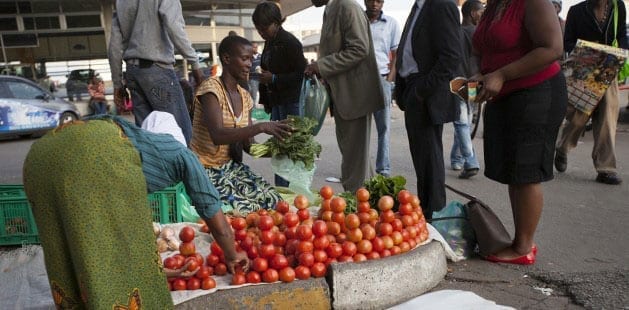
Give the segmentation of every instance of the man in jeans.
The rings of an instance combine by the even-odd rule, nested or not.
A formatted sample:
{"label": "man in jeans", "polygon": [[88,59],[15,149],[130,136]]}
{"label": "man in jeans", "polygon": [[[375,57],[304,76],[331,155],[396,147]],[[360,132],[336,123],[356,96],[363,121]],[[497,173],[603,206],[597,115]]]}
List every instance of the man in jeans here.
{"label": "man in jeans", "polygon": [[248,89],[251,96],[255,105],[259,104],[259,81],[261,61],[261,56],[258,50],[258,44],[252,41],[253,55],[252,60],[252,64],[250,69],[248,85]]}
{"label": "man in jeans", "polygon": [[204,79],[199,68],[198,58],[184,30],[185,25],[180,1],[138,0],[117,0],[116,5],[116,12],[113,17],[110,43],[108,52],[114,90],[114,99],[117,104],[123,100],[122,67],[122,60],[126,62],[126,74],[127,86],[131,91],[136,125],[140,126],[145,118],[153,111],[160,111],[172,113],[181,129],[188,144],[192,135],[191,121],[186,106],[184,96],[174,69],[175,60],[174,55],[176,49],[192,66],[192,72],[198,86]]}
{"label": "man in jeans", "polygon": [[[472,113],[471,104],[459,98],[460,115],[459,119],[453,122],[454,128],[454,140],[450,154],[451,168],[456,171],[462,170],[458,177],[462,179],[468,179],[478,173],[479,169],[479,164],[473,148],[470,131],[470,125],[472,117]],[[462,6],[461,10],[463,17],[462,22],[463,38],[463,64],[465,71],[466,77],[470,77],[478,72],[478,66],[476,58],[472,54],[472,37],[484,10],[484,6],[479,0],[467,0]]]}
{"label": "man in jeans", "polygon": [[385,0],[363,0],[366,7],[366,13],[369,18],[373,44],[384,96],[384,108],[373,113],[378,135],[378,145],[376,161],[376,172],[384,176],[390,176],[389,146],[390,134],[390,116],[392,95],[392,83],[395,77],[395,58],[399,41],[401,36],[401,32],[396,20],[389,16],[383,14],[382,9]]}

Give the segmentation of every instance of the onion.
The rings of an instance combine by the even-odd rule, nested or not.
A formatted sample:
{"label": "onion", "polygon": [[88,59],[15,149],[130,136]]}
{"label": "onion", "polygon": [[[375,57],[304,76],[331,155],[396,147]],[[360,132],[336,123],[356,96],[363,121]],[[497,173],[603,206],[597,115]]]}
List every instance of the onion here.
{"label": "onion", "polygon": [[172,238],[166,240],[167,244],[169,250],[174,251],[178,250],[180,245],[180,241],[174,238]]}
{"label": "onion", "polygon": [[175,232],[172,228],[166,227],[161,230],[161,237],[168,240],[169,239],[173,239],[174,235],[175,237]]}
{"label": "onion", "polygon": [[168,245],[167,241],[161,238],[158,238],[156,241],[157,246],[158,250],[159,254],[160,253],[164,252],[168,250]]}
{"label": "onion", "polygon": [[153,222],[153,231],[155,236],[158,237],[160,234],[160,225],[157,223]]}

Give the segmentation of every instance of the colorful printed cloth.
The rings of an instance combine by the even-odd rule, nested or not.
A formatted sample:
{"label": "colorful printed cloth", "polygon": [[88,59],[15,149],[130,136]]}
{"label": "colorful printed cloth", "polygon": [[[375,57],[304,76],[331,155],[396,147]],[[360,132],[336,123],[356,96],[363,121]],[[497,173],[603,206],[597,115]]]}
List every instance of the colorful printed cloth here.
{"label": "colorful printed cloth", "polygon": [[260,176],[256,174],[245,164],[229,161],[228,163],[216,168],[206,168],[206,171],[220,195],[222,202],[231,207],[240,214],[245,215],[253,211],[261,209],[270,209],[274,207],[276,203],[282,199],[279,193],[266,181]]}
{"label": "colorful printed cloth", "polygon": [[110,121],[93,120],[85,123],[73,124],[50,132],[33,144],[24,164],[24,186],[34,214],[45,256],[45,263],[54,301],[57,308],[70,309],[78,308],[101,309],[167,309],[174,308],[155,243],[152,227],[151,211],[148,207],[146,186],[139,154],[134,146],[122,133],[120,128]]}

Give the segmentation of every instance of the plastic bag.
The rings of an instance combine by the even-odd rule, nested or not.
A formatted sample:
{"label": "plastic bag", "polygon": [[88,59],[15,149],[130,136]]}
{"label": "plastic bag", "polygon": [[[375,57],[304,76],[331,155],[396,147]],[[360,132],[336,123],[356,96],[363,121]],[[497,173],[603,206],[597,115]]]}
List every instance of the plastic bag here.
{"label": "plastic bag", "polygon": [[273,173],[277,174],[288,181],[290,190],[297,194],[301,194],[307,197],[309,201],[315,201],[315,196],[310,189],[312,182],[316,165],[313,165],[312,169],[308,170],[303,162],[299,161],[295,162],[285,156],[275,156],[271,158],[272,169]]}
{"label": "plastic bag", "polygon": [[474,252],[476,244],[474,232],[470,223],[467,217],[466,206],[460,202],[456,201],[452,201],[443,209],[437,212],[433,212],[433,216],[431,223],[436,230],[441,234],[457,255],[469,258]]}
{"label": "plastic bag", "polygon": [[310,117],[314,119],[318,122],[318,126],[313,129],[313,135],[317,135],[323,125],[330,102],[330,98],[326,87],[321,83],[317,77],[313,75],[310,77],[304,77],[303,81],[299,103],[299,110],[300,116]]}
{"label": "plastic bag", "polygon": [[185,222],[189,222],[196,223],[200,218],[194,206],[191,205],[189,197],[185,194],[183,193],[179,193],[180,197],[177,198],[182,202],[180,206],[181,208],[182,220]]}

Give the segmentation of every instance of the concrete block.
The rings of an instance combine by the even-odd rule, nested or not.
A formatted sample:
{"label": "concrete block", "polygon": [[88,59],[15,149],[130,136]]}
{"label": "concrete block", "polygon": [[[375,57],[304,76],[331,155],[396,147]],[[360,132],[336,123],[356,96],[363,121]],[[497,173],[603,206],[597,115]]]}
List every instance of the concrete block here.
{"label": "concrete block", "polygon": [[208,295],[203,295],[175,306],[176,309],[292,309],[325,310],[330,309],[330,291],[327,283],[324,278],[313,278],[308,280],[296,280],[290,283],[277,283],[261,285],[246,286],[238,288],[225,290],[220,290]]}
{"label": "concrete block", "polygon": [[434,241],[406,253],[381,259],[357,263],[339,263],[331,265],[328,281],[332,290],[332,309],[383,309],[411,299],[424,293],[436,286],[445,277],[447,270],[447,265],[445,253],[442,246],[439,242]]}

